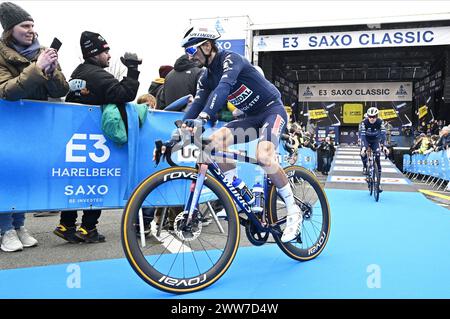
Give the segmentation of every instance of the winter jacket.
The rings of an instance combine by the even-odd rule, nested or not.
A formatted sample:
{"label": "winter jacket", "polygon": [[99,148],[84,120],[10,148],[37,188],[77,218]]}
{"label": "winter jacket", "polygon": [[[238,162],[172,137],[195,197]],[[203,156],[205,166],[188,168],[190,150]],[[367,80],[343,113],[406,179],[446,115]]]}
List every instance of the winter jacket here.
{"label": "winter jacket", "polygon": [[179,98],[190,94],[195,96],[197,88],[197,83],[203,71],[203,69],[197,66],[197,64],[189,60],[189,59],[185,54],[175,61],[174,69],[167,75],[165,79],[164,90],[164,101],[166,106],[177,100]]}
{"label": "winter jacket", "polygon": [[445,150],[449,145],[450,147],[450,134],[448,134],[440,137],[436,144],[436,150],[438,151]]}
{"label": "winter jacket", "polygon": [[117,105],[132,101],[136,98],[139,86],[139,71],[129,69],[127,76],[123,78],[120,82],[110,73],[100,66],[88,59],[74,70],[71,76],[72,79],[80,79],[86,81],[86,89],[84,90],[69,93],[66,98],[66,102],[72,102],[91,105],[117,104]]}
{"label": "winter jacket", "polygon": [[123,78],[120,82],[110,73],[90,59],[86,59],[84,63],[79,65],[73,72],[71,76],[72,79],[80,79],[86,81],[86,88],[79,91],[70,91],[66,98],[66,102],[71,102],[92,105],[97,105],[116,104],[119,110],[127,132],[128,132],[128,126],[127,115],[125,107],[125,103],[133,101],[136,97],[139,86],[138,76],[139,78],[139,71],[132,69],[128,69],[127,76]]}
{"label": "winter jacket", "polygon": [[331,158],[334,157],[335,149],[334,145],[331,144],[324,141],[319,145],[318,152],[319,152],[323,155],[322,156]]}
{"label": "winter jacket", "polygon": [[420,147],[418,151],[419,154],[423,154],[431,148],[431,144],[429,139],[426,137],[422,138],[422,139]]}
{"label": "winter jacket", "polygon": [[160,109],[160,110],[164,109],[166,105],[164,99],[164,89],[165,79],[163,78],[158,78],[153,81],[152,82],[149,88],[148,93],[155,97],[156,101],[156,109]]}
{"label": "winter jacket", "polygon": [[[36,60],[40,53],[31,61],[21,55],[15,50],[9,47],[2,41],[0,41],[0,98],[13,101],[21,99],[42,100],[48,100],[49,97],[54,98],[59,98],[65,96],[70,88],[59,66],[59,64],[53,75],[49,77],[41,70],[36,65]],[[40,52],[44,51],[43,47]]]}

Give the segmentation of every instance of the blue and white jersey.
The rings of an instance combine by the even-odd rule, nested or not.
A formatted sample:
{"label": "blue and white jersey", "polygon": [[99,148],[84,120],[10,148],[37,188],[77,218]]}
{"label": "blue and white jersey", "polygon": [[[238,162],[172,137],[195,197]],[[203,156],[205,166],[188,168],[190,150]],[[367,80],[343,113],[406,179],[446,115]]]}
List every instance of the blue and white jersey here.
{"label": "blue and white jersey", "polygon": [[369,143],[373,143],[378,142],[384,145],[386,136],[386,131],[384,121],[379,118],[373,123],[375,124],[371,124],[368,119],[363,120],[360,127],[361,131],[360,130],[361,140],[364,147],[368,147]]}
{"label": "blue and white jersey", "polygon": [[264,111],[281,99],[281,95],[277,88],[271,83],[242,56],[230,51],[224,50],[217,53],[208,69],[204,72],[199,81],[195,98],[189,111],[185,114],[184,119],[192,119],[197,117],[200,112],[204,112],[213,117],[225,106],[228,101],[246,114],[256,114]]}

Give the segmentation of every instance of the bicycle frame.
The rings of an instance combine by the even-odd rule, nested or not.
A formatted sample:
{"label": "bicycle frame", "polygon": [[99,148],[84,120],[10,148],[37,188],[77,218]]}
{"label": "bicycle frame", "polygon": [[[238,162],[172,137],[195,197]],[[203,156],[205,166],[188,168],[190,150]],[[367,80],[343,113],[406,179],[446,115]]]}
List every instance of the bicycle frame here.
{"label": "bicycle frame", "polygon": [[[191,188],[191,194],[184,210],[189,212],[188,221],[189,223],[193,213],[198,204],[198,202],[206,175],[207,171],[208,171],[222,184],[239,207],[247,216],[250,221],[256,228],[260,232],[279,232],[272,228],[284,222],[285,218],[280,219],[277,223],[264,225],[261,223],[253,212],[250,206],[232,184],[233,183],[225,181],[225,176],[217,163],[211,159],[214,157],[219,157],[241,161],[248,162],[252,164],[259,165],[256,159],[240,154],[229,152],[218,152],[212,151],[210,156],[209,156],[203,152],[199,159],[201,159],[197,164],[199,174],[196,181],[193,181]],[[272,185],[272,183],[266,174],[264,174],[264,193],[268,195],[268,191]],[[264,205],[263,218],[267,220],[266,216],[268,207],[268,198],[266,195]]]}

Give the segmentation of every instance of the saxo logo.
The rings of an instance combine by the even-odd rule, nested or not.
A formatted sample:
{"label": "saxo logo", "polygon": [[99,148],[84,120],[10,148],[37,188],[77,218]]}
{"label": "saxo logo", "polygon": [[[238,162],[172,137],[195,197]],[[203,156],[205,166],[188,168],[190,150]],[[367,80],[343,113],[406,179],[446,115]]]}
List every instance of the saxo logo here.
{"label": "saxo logo", "polygon": [[89,138],[87,134],[81,134],[75,133],[66,145],[66,162],[75,162],[84,163],[88,160],[86,155],[75,155],[76,152],[78,154],[82,152],[86,153],[88,143],[86,142],[89,141],[96,150],[96,152],[88,152],[88,157],[93,161],[97,163],[104,163],[109,159],[110,155],[110,150],[106,144],[106,140],[104,136],[100,134],[89,134]]}

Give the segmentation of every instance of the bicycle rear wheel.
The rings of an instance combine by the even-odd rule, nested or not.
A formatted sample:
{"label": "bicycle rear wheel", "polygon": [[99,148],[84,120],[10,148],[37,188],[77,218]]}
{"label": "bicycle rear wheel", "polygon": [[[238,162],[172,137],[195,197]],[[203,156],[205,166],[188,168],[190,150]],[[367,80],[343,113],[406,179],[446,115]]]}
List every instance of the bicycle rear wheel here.
{"label": "bicycle rear wheel", "polygon": [[[192,184],[197,181],[197,170],[189,167],[173,167],[158,172],[144,180],[135,190],[131,196],[124,210],[121,231],[123,249],[130,264],[136,273],[146,282],[156,288],[167,292],[178,293],[186,293],[200,290],[210,285],[220,278],[229,267],[237,252],[240,235],[240,231],[237,212],[234,203],[225,188],[211,175],[206,176],[199,200],[199,204],[195,211],[191,223],[187,218],[188,214],[184,209],[185,205],[190,197]],[[158,228],[153,221],[151,227],[151,235],[143,242],[139,232],[139,213],[143,207],[166,212],[170,209],[176,213],[173,223],[173,232]],[[222,204],[225,214],[225,218],[217,218],[213,203],[218,201]],[[214,221],[207,225],[205,220],[208,216]],[[160,227],[164,226],[164,220],[160,220]],[[160,215],[170,215],[164,213]]]}
{"label": "bicycle rear wheel", "polygon": [[281,242],[281,235],[284,229],[287,215],[286,206],[283,200],[278,194],[275,186],[272,186],[269,193],[269,220],[272,225],[276,223],[275,229],[279,231],[279,235],[272,234],[277,244],[285,254],[294,259],[300,261],[305,261],[313,259],[321,253],[326,245],[329,237],[331,221],[329,206],[326,195],[317,179],[313,175],[303,168],[299,166],[291,166],[284,169],[294,194],[297,203],[301,208],[303,212],[303,223],[300,235],[297,239],[287,243]]}

